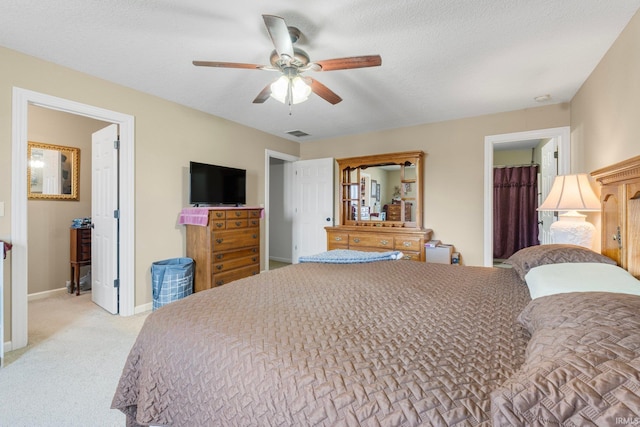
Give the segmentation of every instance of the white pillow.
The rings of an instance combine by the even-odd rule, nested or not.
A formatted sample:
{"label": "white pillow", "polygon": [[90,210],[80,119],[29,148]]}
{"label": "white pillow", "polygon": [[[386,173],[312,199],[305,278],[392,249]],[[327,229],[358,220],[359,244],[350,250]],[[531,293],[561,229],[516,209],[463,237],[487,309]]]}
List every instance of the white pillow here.
{"label": "white pillow", "polygon": [[532,299],[560,293],[579,292],[608,292],[640,295],[640,281],[620,267],[602,263],[561,263],[557,264],[548,264],[532,268],[525,276],[525,280],[529,289]]}

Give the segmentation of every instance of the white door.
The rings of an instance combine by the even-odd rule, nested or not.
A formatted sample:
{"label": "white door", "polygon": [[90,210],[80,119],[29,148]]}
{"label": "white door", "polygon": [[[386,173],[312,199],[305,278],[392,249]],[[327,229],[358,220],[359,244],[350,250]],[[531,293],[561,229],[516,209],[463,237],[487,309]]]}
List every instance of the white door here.
{"label": "white door", "polygon": [[299,256],[313,255],[327,250],[326,241],[326,232],[324,227],[333,225],[334,208],[333,204],[334,178],[334,159],[329,157],[324,159],[305,160],[294,162],[293,173],[293,198],[294,202],[293,223],[293,250],[292,263],[298,263]]}
{"label": "white door", "polygon": [[92,242],[92,301],[112,314],[118,313],[118,218],[118,150],[115,142],[118,138],[118,127],[115,123],[92,134],[92,221],[93,225]]}
{"label": "white door", "polygon": [[[541,205],[548,195],[557,174],[557,139],[552,137],[541,149],[541,179],[538,206]],[[539,229],[539,239],[541,244],[548,244],[552,243],[550,232],[550,226],[555,221],[554,212],[550,211],[542,211],[537,213],[540,224]]]}

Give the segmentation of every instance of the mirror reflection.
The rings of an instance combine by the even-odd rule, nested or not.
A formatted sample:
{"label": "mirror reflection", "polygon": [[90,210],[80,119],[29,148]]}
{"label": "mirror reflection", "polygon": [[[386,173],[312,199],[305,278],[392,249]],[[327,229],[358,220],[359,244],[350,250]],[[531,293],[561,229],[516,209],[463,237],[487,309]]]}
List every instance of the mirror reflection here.
{"label": "mirror reflection", "polygon": [[33,142],[28,142],[28,163],[27,168],[28,178],[28,199],[45,199],[78,200],[78,179],[80,150],[76,148]]}
{"label": "mirror reflection", "polygon": [[[416,216],[416,204],[412,202],[416,197],[416,169],[415,165],[406,165],[403,172],[400,165],[383,165],[350,170],[349,182],[357,182],[360,175],[360,186],[350,186],[351,192],[349,197],[352,201],[352,208],[348,219],[364,221],[401,221],[401,200],[405,200],[404,206],[405,212],[405,222],[412,222]],[[360,206],[360,213],[359,218],[357,213],[358,205]]]}

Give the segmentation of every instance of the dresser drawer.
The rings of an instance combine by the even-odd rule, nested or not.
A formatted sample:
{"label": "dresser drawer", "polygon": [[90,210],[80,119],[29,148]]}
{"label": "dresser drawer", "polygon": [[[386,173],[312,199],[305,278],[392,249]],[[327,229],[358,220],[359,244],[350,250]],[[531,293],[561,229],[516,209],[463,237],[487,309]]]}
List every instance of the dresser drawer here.
{"label": "dresser drawer", "polygon": [[423,261],[422,256],[420,252],[406,251],[402,251],[403,255],[403,260],[414,261]]}
{"label": "dresser drawer", "polygon": [[226,221],[223,219],[212,219],[211,218],[209,226],[214,230],[222,230],[226,229]]}
{"label": "dresser drawer", "polygon": [[260,268],[259,264],[249,266],[225,272],[216,273],[214,272],[212,276],[212,284],[214,287],[223,285],[236,280],[246,277],[259,274],[260,272]]}
{"label": "dresser drawer", "polygon": [[260,251],[258,246],[254,247],[246,248],[243,249],[225,252],[218,252],[212,253],[212,263],[217,263],[225,261],[229,261],[238,258],[246,257],[251,256],[255,256],[259,257]]}
{"label": "dresser drawer", "polygon": [[249,218],[258,219],[262,218],[261,217],[261,210],[248,210],[248,214]]}
{"label": "dresser drawer", "polygon": [[249,215],[247,210],[227,210],[226,213],[226,218],[227,220],[234,219],[240,219],[240,218],[244,219],[248,218]]}
{"label": "dresser drawer", "polygon": [[226,217],[226,212],[223,210],[211,210],[209,213],[209,219],[210,223],[215,220],[224,220]]}
{"label": "dresser drawer", "polygon": [[424,240],[418,237],[410,236],[396,236],[394,239],[394,249],[405,252],[409,251],[420,252],[424,244]]}
{"label": "dresser drawer", "polygon": [[243,228],[252,227],[259,227],[260,224],[258,219],[235,218],[235,219],[220,220],[216,219],[211,221],[210,225],[213,230],[223,230]]}
{"label": "dresser drawer", "polygon": [[259,254],[237,258],[231,258],[227,260],[219,262],[213,264],[213,274],[224,272],[246,266],[254,265],[255,264],[259,264],[260,260]]}
{"label": "dresser drawer", "polygon": [[259,229],[253,228],[219,231],[214,231],[212,234],[212,245],[213,251],[223,251],[246,247],[255,246],[259,245],[260,233]]}
{"label": "dresser drawer", "polygon": [[226,220],[226,229],[230,229],[247,228],[248,222],[249,221],[245,218],[246,219],[230,219]]}
{"label": "dresser drawer", "polygon": [[327,245],[329,250],[333,249],[348,248],[349,242],[349,233],[341,233],[327,232]]}
{"label": "dresser drawer", "polygon": [[360,234],[349,234],[349,247],[356,250],[360,247],[364,247],[379,248],[391,250],[393,249],[393,237],[391,236],[370,235]]}

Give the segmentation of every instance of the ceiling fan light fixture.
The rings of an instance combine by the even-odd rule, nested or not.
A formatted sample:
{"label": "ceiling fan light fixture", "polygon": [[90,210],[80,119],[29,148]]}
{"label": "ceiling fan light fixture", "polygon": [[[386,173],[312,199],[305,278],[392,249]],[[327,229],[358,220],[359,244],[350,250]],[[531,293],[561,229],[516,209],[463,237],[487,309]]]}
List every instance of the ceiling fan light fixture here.
{"label": "ceiling fan light fixture", "polygon": [[299,75],[292,78],[284,75],[271,84],[271,97],[284,104],[290,103],[291,104],[297,104],[306,101],[311,93],[311,89]]}
{"label": "ceiling fan light fixture", "polygon": [[286,103],[289,81],[288,77],[283,75],[271,84],[271,97],[282,103]]}

